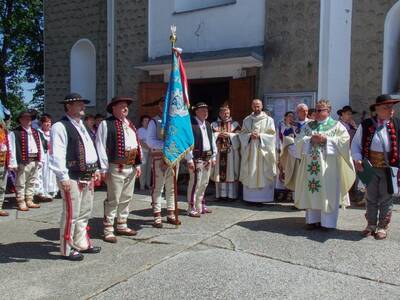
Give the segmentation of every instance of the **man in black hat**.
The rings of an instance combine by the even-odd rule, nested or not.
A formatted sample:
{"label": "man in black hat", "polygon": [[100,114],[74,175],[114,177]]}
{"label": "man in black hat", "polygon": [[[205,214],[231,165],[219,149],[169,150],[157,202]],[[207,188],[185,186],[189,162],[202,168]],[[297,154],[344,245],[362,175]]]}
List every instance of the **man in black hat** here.
{"label": "man in black hat", "polygon": [[114,231],[114,220],[117,219],[116,234],[128,236],[135,236],[137,232],[127,226],[127,221],[129,214],[129,204],[133,198],[135,179],[140,176],[141,171],[140,167],[141,161],[141,149],[137,134],[136,129],[132,122],[127,118],[129,110],[129,106],[134,100],[126,97],[116,97],[111,100],[107,107],[107,111],[113,115],[100,123],[96,136],[96,144],[100,160],[101,170],[102,175],[107,184],[107,197],[104,202],[104,241],[116,244],[117,240]]}
{"label": "man in black hat", "polygon": [[16,199],[18,208],[17,209],[21,211],[27,211],[31,208],[38,208],[41,206],[33,202],[34,191],[34,187],[39,175],[38,171],[42,167],[43,159],[42,155],[43,151],[41,140],[39,134],[32,126],[32,116],[27,110],[20,113],[18,119],[19,125],[15,130],[11,132],[9,137],[10,141],[10,159],[9,168],[16,170]]}
{"label": "man in black hat", "polygon": [[[339,120],[347,130],[350,136],[350,142],[352,141],[354,136],[357,129],[357,126],[353,118],[353,115],[358,113],[353,110],[351,106],[347,105],[337,111],[338,117],[339,115]],[[365,206],[364,197],[364,193],[358,189],[359,181],[357,175],[356,179],[352,187],[349,192],[350,199],[355,205],[360,206]]]}
{"label": "man in black hat", "polygon": [[60,231],[60,251],[62,256],[67,259],[74,261],[79,261],[83,259],[82,253],[97,253],[101,251],[100,247],[95,247],[90,240],[87,227],[89,218],[91,214],[94,195],[94,179],[99,180],[100,174],[98,170],[99,165],[98,160],[98,156],[92,139],[81,118],[85,115],[85,104],[89,104],[89,100],[82,98],[78,93],[70,93],[60,103],[64,105],[64,109],[66,113],[64,117],[53,125],[51,131],[51,144],[50,167],[56,175],[63,200],[63,210],[61,218]]}
{"label": "man in black hat", "polygon": [[393,195],[398,192],[397,175],[397,170],[400,166],[399,153],[400,146],[399,139],[400,120],[394,117],[394,104],[400,102],[400,96],[384,94],[377,97],[375,103],[370,106],[371,111],[375,111],[376,115],[363,121],[356,131],[351,148],[355,166],[357,172],[363,172],[365,167],[368,165],[372,166],[372,171],[369,171],[369,182],[365,182],[367,185],[367,208],[366,213],[367,225],[363,233],[364,237],[372,235],[378,240],[387,238],[387,230],[391,219],[393,203]]}
{"label": "man in black hat", "polygon": [[353,115],[358,113],[357,112],[352,110],[351,106],[347,105],[337,111],[337,113],[339,117],[339,121],[345,126],[350,136],[350,138],[351,142],[353,138],[357,128],[357,126],[353,118]]}
{"label": "man in black hat", "polygon": [[217,149],[215,141],[213,137],[212,129],[210,123],[206,120],[208,116],[208,105],[203,102],[198,102],[193,108],[195,116],[191,116],[191,121],[194,138],[194,148],[186,157],[190,176],[187,194],[188,202],[188,215],[192,217],[200,217],[200,214],[211,213],[211,210],[207,208],[205,201],[205,192],[208,185],[212,167],[214,167],[216,162]]}
{"label": "man in black hat", "polygon": [[161,132],[162,119],[161,118],[163,110],[164,98],[159,99],[145,106],[152,106],[157,105],[159,110],[159,114],[151,119],[148,125],[147,132],[146,142],[149,147],[151,152],[153,180],[151,193],[154,218],[153,227],[159,228],[163,227],[161,214],[162,206],[162,192],[165,191],[165,198],[167,206],[167,222],[178,226],[181,222],[175,218],[175,208],[174,195],[175,193],[174,174],[177,178],[178,169],[174,172],[173,168],[169,167],[163,160],[163,153],[164,139]]}

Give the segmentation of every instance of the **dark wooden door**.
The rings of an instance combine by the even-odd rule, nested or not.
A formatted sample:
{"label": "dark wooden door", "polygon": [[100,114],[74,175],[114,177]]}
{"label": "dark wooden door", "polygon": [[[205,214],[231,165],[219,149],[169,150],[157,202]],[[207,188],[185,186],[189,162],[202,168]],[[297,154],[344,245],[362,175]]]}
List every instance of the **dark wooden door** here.
{"label": "dark wooden door", "polygon": [[150,82],[141,82],[139,85],[139,116],[146,114],[151,116],[149,117],[153,117],[159,113],[158,107],[157,105],[148,107],[145,107],[142,105],[153,102],[165,95],[167,89],[168,83]]}
{"label": "dark wooden door", "polygon": [[255,77],[248,77],[244,78],[236,79],[231,79],[229,83],[229,96],[230,102],[229,104],[231,108],[231,115],[234,121],[238,121],[241,125],[244,118],[251,113],[251,102],[254,98],[255,94]]}

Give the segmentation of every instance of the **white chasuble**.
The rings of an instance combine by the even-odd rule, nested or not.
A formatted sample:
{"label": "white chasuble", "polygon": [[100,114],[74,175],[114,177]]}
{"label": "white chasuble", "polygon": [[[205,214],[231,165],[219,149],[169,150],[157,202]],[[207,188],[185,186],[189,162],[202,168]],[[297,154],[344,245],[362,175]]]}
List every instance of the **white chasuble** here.
{"label": "white chasuble", "polygon": [[[244,200],[259,202],[267,202],[273,200],[273,194],[276,172],[276,152],[275,148],[276,136],[275,128],[273,119],[263,112],[258,115],[251,114],[244,119],[242,130],[239,136],[241,148],[241,157],[240,180],[244,186]],[[258,139],[251,139],[251,132],[256,132],[260,135]]]}
{"label": "white chasuble", "polygon": [[[301,209],[309,209],[320,210],[324,213],[331,213],[338,210],[339,204],[345,207],[349,205],[349,200],[347,194],[355,179],[355,172],[353,162],[350,155],[350,137],[345,127],[340,123],[329,117],[326,121],[322,122],[313,121],[307,124],[296,138],[296,156],[300,158],[300,162],[296,176],[295,189],[295,206]],[[327,142],[321,145],[320,144],[314,145],[311,142],[311,136],[318,133],[327,136]]]}

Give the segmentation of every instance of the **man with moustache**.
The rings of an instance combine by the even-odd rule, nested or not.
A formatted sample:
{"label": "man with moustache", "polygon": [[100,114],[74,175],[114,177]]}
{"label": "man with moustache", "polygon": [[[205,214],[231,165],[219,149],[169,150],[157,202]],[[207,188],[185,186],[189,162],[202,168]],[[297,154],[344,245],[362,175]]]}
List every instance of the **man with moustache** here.
{"label": "man with moustache", "polygon": [[255,98],[252,102],[252,106],[253,113],[244,119],[241,133],[239,135],[241,146],[241,157],[240,180],[243,184],[243,200],[250,205],[260,205],[264,202],[270,202],[274,200],[274,191],[276,171],[276,152],[275,148],[276,134],[274,122],[272,118],[262,111],[263,107],[261,100]]}
{"label": "man with moustache", "polygon": [[208,105],[203,102],[198,102],[193,108],[195,116],[191,118],[192,127],[194,139],[194,149],[186,156],[190,177],[187,193],[188,203],[188,215],[191,217],[199,217],[203,214],[212,212],[206,205],[205,196],[205,192],[208,185],[212,167],[214,167],[216,162],[217,148],[213,137],[211,125],[206,120],[208,116]]}
{"label": "man with moustache", "polygon": [[370,110],[375,112],[376,116],[366,119],[361,123],[356,132],[352,143],[351,150],[357,172],[363,172],[367,160],[372,168],[370,181],[367,185],[366,190],[367,199],[366,212],[367,225],[362,234],[365,236],[374,236],[378,241],[386,238],[389,225],[391,221],[393,205],[394,195],[398,189],[397,176],[397,170],[400,166],[399,161],[399,136],[400,120],[394,116],[394,105],[400,102],[400,96],[384,94],[377,97],[375,103],[370,106]]}
{"label": "man with moustache", "polygon": [[56,175],[63,200],[63,209],[60,230],[61,255],[65,258],[72,261],[79,261],[84,259],[82,253],[99,253],[102,248],[93,246],[88,234],[87,229],[88,221],[91,214],[94,195],[94,179],[98,180],[100,176],[98,169],[98,158],[94,143],[87,129],[81,119],[84,115],[85,109],[85,104],[89,104],[89,100],[82,98],[77,92],[66,95],[63,101],[58,102],[64,105],[65,116],[53,125],[51,131],[51,142],[50,167]]}
{"label": "man with moustache", "polygon": [[123,97],[114,97],[108,105],[106,110],[113,115],[102,121],[98,128],[96,138],[96,144],[99,155],[102,175],[107,184],[107,197],[104,203],[104,241],[111,243],[116,243],[117,241],[114,231],[114,220],[117,219],[116,232],[117,235],[133,236],[138,233],[127,226],[127,221],[129,214],[129,204],[133,198],[134,188],[136,178],[140,176],[141,171],[140,167],[141,161],[141,149],[136,129],[132,122],[127,118],[129,110],[129,105],[133,102],[133,98]]}
{"label": "man with moustache", "polygon": [[41,140],[38,131],[32,127],[32,116],[29,112],[25,111],[20,113],[18,118],[19,126],[9,134],[10,157],[9,168],[16,171],[16,199],[18,208],[17,209],[21,211],[27,211],[31,208],[38,208],[41,206],[33,202],[34,192],[34,185],[39,179],[39,170],[43,164],[43,149]]}

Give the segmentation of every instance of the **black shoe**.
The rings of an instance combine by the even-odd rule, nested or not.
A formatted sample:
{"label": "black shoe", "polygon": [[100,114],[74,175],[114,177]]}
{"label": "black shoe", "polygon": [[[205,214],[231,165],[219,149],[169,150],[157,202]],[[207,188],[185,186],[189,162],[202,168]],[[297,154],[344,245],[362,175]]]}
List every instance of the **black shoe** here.
{"label": "black shoe", "polygon": [[306,224],[306,230],[313,230],[321,228],[321,226],[319,222],[317,223]]}
{"label": "black shoe", "polygon": [[334,228],[330,228],[322,226],[320,226],[320,230],[325,232],[329,232],[334,230]]}
{"label": "black shoe", "polygon": [[69,256],[63,256],[64,259],[72,261],[81,261],[85,258],[84,257],[81,253],[77,251],[73,251]]}
{"label": "black shoe", "polygon": [[82,253],[94,254],[99,253],[100,253],[101,249],[101,247],[95,246],[91,247],[87,249],[79,251]]}

